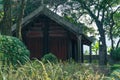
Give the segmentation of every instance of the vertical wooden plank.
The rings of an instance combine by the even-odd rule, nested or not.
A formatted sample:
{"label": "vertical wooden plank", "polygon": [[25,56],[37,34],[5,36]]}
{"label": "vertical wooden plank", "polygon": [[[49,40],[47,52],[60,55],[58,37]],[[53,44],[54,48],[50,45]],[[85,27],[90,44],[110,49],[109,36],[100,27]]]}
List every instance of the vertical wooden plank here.
{"label": "vertical wooden plank", "polygon": [[[81,63],[85,62],[84,61],[84,57],[83,50],[83,44],[81,40]],[[82,41],[82,36],[81,39]]]}
{"label": "vertical wooden plank", "polygon": [[77,44],[78,46],[77,41],[76,39],[74,43],[72,44],[75,44],[71,46],[73,46],[72,49],[73,47],[72,55],[72,59],[73,57],[74,61],[76,56],[74,55],[78,54],[78,48]]}
{"label": "vertical wooden plank", "polygon": [[49,23],[46,19],[44,22],[43,33],[43,54],[45,54],[49,53]]}
{"label": "vertical wooden plank", "polygon": [[77,62],[79,62],[83,63],[84,61],[83,49],[82,36],[83,35],[78,35],[78,41],[76,42],[78,42],[77,46],[78,50],[77,48],[78,52],[76,58],[77,58]]}
{"label": "vertical wooden plank", "polygon": [[77,46],[78,50],[77,48],[78,51],[76,55],[75,56],[77,62],[80,62],[81,58],[81,49],[82,41],[81,43],[82,39],[82,36],[80,35],[77,36],[78,40],[77,38],[77,44],[78,42]]}
{"label": "vertical wooden plank", "polygon": [[72,51],[73,53],[72,45],[72,39],[70,38],[70,34],[71,33],[67,32],[68,37],[67,38],[67,45],[68,49],[67,47],[67,52],[68,56],[67,54],[69,60],[70,59],[72,58]]}

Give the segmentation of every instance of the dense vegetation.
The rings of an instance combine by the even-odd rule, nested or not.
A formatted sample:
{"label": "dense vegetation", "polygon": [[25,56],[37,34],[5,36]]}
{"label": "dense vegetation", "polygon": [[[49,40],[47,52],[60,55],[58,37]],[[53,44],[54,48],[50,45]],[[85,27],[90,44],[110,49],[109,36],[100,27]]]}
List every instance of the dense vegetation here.
{"label": "dense vegetation", "polygon": [[111,52],[111,56],[113,60],[117,62],[120,61],[120,47],[115,49]]}
{"label": "dense vegetation", "polygon": [[[76,63],[72,61],[73,62],[63,62],[53,63],[47,62],[49,63],[44,63],[38,60],[34,60],[36,61],[29,61],[25,63],[27,64],[23,65],[21,65],[16,69],[12,67],[14,66],[6,67],[2,68],[0,65],[0,79],[7,80],[119,80],[120,78],[120,70],[116,70],[111,73],[111,74],[104,75],[103,71],[102,70],[104,69],[108,71],[105,73],[109,73],[109,68],[102,67],[100,71],[100,68],[96,65],[88,64],[84,64]],[[107,76],[109,75],[109,77]]]}
{"label": "dense vegetation", "polygon": [[2,35],[0,35],[0,60],[2,60],[4,66],[4,64],[10,65],[8,64],[12,63],[10,64],[15,65],[19,63],[19,62],[23,64],[25,63],[26,59],[29,59],[30,52],[29,52],[24,44],[18,39],[14,37]]}

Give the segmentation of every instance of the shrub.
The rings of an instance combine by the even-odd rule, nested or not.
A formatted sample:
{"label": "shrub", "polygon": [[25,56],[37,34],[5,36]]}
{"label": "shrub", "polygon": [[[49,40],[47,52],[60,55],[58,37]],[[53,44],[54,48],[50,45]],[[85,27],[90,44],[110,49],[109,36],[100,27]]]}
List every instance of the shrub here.
{"label": "shrub", "polygon": [[27,58],[29,58],[29,55],[30,53],[22,42],[18,39],[14,37],[8,36],[0,35],[0,54],[4,54],[1,56],[1,60],[2,58],[4,64],[4,62],[8,62],[7,63],[8,66],[11,62],[12,65],[15,65],[19,63],[20,62],[22,64],[24,64]]}
{"label": "shrub", "polygon": [[56,63],[58,60],[56,56],[54,54],[50,53],[48,54],[47,54],[42,57],[42,61],[46,63],[49,61],[52,62]]}
{"label": "shrub", "polygon": [[111,52],[111,58],[115,61],[120,61],[120,47],[116,49]]}
{"label": "shrub", "polygon": [[113,71],[110,76],[113,80],[119,80],[120,78],[120,69],[117,69]]}
{"label": "shrub", "polygon": [[111,70],[114,71],[112,70],[120,69],[120,64],[113,64],[115,65],[111,66]]}

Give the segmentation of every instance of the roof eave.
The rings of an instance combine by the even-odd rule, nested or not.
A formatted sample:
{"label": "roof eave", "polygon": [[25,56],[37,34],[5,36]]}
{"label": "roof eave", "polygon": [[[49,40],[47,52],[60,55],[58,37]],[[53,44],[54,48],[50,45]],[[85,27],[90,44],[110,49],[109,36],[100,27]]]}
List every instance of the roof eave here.
{"label": "roof eave", "polygon": [[[72,32],[78,35],[78,34],[82,34],[82,29],[81,25],[79,26],[77,26],[69,22],[62,17],[57,15],[57,14],[51,11],[44,6],[40,6],[39,8],[34,11],[24,18],[23,19],[21,24],[23,25],[21,26],[24,26],[33,20],[33,19],[41,14],[43,14],[47,16],[61,25],[63,25],[63,27]],[[15,23],[12,27],[12,31],[15,31],[16,27],[16,25]]]}
{"label": "roof eave", "polygon": [[[24,18],[23,19],[21,24],[24,25],[28,24],[34,17],[38,16],[41,11],[42,11],[44,7],[42,6],[40,7],[34,11],[28,16],[27,16]],[[16,29],[16,25],[15,23],[12,27],[12,31],[14,31]]]}

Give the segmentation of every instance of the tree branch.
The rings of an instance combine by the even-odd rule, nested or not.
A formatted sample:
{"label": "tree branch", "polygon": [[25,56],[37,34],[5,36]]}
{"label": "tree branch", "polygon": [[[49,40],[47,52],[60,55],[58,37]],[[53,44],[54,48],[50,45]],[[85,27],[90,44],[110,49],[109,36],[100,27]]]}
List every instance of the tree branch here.
{"label": "tree branch", "polygon": [[120,6],[118,7],[117,8],[113,13],[115,13],[119,10],[117,9],[120,9]]}
{"label": "tree branch", "polygon": [[117,43],[116,48],[118,48],[120,43],[120,38]]}
{"label": "tree branch", "polygon": [[82,2],[82,7],[87,10],[91,17],[95,19],[96,20],[98,20],[96,15],[87,7],[85,2]]}

